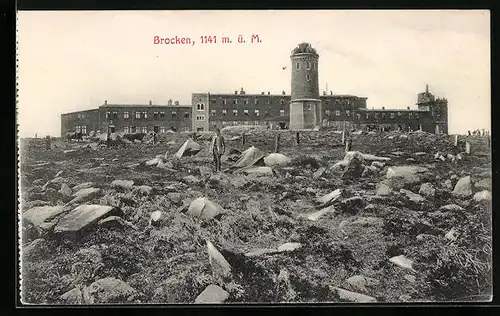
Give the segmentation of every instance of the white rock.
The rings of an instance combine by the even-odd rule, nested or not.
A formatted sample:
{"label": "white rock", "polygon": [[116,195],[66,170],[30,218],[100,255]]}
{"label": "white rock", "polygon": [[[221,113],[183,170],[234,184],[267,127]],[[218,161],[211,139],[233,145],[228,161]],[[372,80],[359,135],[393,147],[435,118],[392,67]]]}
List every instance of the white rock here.
{"label": "white rock", "polygon": [[215,274],[221,276],[225,278],[230,276],[231,274],[231,267],[227,261],[224,257],[216,248],[211,242],[207,240],[206,242],[208,254],[209,254],[209,259],[212,270]]}
{"label": "white rock", "polygon": [[464,198],[466,198],[472,195],[471,181],[471,177],[469,176],[465,176],[467,177],[460,178],[455,187],[452,193],[455,197]]}
{"label": "white rock", "polygon": [[338,295],[341,300],[354,302],[361,303],[367,303],[376,302],[377,300],[373,297],[366,295],[354,292],[349,291],[339,288],[334,288]]}
{"label": "white rock", "polygon": [[127,189],[131,189],[133,187],[134,183],[134,181],[130,180],[115,180],[110,184],[114,187],[119,187]]}
{"label": "white rock", "polygon": [[368,287],[374,286],[379,284],[380,283],[378,280],[360,275],[356,275],[347,279],[346,281],[350,286],[359,291],[366,292]]}
{"label": "white rock", "polygon": [[307,215],[306,216],[307,219],[312,221],[316,221],[317,220],[324,215],[330,213],[334,212],[335,210],[333,206],[334,205],[332,205],[316,212],[311,213]]}
{"label": "white rock", "polygon": [[225,302],[229,296],[229,295],[230,294],[220,287],[216,285],[208,285],[202,293],[198,295],[199,296],[195,299],[195,303],[200,304],[207,304],[221,303]]}
{"label": "white rock", "polygon": [[464,207],[463,209],[461,206],[454,204],[450,204],[440,207],[440,210],[445,211],[457,212],[458,211],[464,211]]}
{"label": "white rock", "polygon": [[451,241],[456,241],[458,237],[458,233],[453,227],[446,235],[445,233],[445,238]]}
{"label": "white rock", "polygon": [[281,252],[289,251],[293,251],[303,246],[299,243],[289,242],[288,243],[282,244],[282,245],[278,247],[278,251]]}
{"label": "white rock", "polygon": [[474,195],[473,199],[477,202],[486,201],[491,201],[492,197],[491,193],[487,190],[483,190],[483,191],[478,192]]}
{"label": "white rock", "polygon": [[224,211],[224,210],[221,206],[205,197],[201,197],[203,198],[198,198],[191,202],[187,212],[188,215],[201,218],[205,220],[209,220],[213,218]]}
{"label": "white rock", "polygon": [[389,261],[401,267],[406,269],[410,269],[411,271],[415,271],[412,266],[414,262],[408,259],[403,255],[399,255],[401,256],[396,256],[389,259]]}
{"label": "white rock", "polygon": [[412,202],[419,203],[425,201],[425,199],[421,196],[410,191],[409,190],[401,189],[400,192],[401,193],[406,195]]}
{"label": "white rock", "polygon": [[377,195],[382,196],[386,196],[390,195],[390,194],[392,190],[389,186],[383,183],[380,183],[378,186],[376,193]]}
{"label": "white rock", "polygon": [[322,204],[326,204],[330,202],[333,202],[337,200],[341,197],[342,193],[342,190],[340,189],[336,189],[330,193],[321,197],[317,199],[317,202]]}
{"label": "white rock", "polygon": [[265,157],[264,158],[264,162],[266,165],[271,167],[276,166],[284,166],[290,164],[292,160],[288,157],[282,154],[278,153],[272,153]]}
{"label": "white rock", "polygon": [[431,183],[423,183],[420,188],[419,193],[420,194],[428,197],[435,196],[436,189],[435,191],[435,189]]}

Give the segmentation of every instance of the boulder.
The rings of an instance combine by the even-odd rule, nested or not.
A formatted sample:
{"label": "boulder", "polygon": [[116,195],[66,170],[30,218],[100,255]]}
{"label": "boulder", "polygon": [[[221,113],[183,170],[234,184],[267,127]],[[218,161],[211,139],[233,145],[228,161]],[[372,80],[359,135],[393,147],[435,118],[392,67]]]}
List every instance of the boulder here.
{"label": "boulder", "polygon": [[492,199],[492,197],[491,193],[487,190],[482,190],[484,191],[477,192],[473,197],[474,201],[478,202],[487,201],[491,201]]}
{"label": "boulder", "polygon": [[323,175],[323,174],[326,170],[326,168],[324,167],[320,167],[319,169],[315,171],[313,175],[313,179],[317,179]]}
{"label": "boulder", "polygon": [[176,192],[170,192],[166,194],[167,198],[171,200],[173,203],[178,204],[182,201],[182,195],[180,193]]}
{"label": "boulder", "polygon": [[420,195],[412,192],[408,190],[402,189],[401,188],[400,193],[406,195],[409,200],[416,203],[420,203],[425,201],[425,198],[424,198]]}
{"label": "boulder", "polygon": [[68,197],[72,196],[72,191],[66,183],[62,183],[61,188],[58,192],[64,196]]}
{"label": "boulder", "polygon": [[279,153],[272,153],[265,157],[264,156],[264,161],[265,165],[270,167],[279,166],[285,166],[291,163],[291,158]]}
{"label": "boulder", "polygon": [[98,280],[91,284],[83,290],[83,298],[85,303],[89,304],[112,303],[124,303],[132,301],[139,294],[136,290],[126,283],[118,279],[112,277],[109,277]]}
{"label": "boulder", "polygon": [[375,167],[379,169],[382,169],[385,165],[385,163],[378,161],[373,161],[371,164],[371,166]]}
{"label": "boulder", "polygon": [[212,285],[207,286],[203,292],[199,294],[195,300],[195,303],[200,304],[208,303],[209,304],[220,303],[224,303],[227,299],[229,297],[229,293],[220,287],[212,284]]}
{"label": "boulder", "polygon": [[458,205],[454,204],[447,204],[449,205],[442,206],[441,205],[440,210],[445,211],[455,212],[460,211],[464,211],[464,208]]}
{"label": "boulder", "polygon": [[395,264],[405,269],[408,269],[412,271],[416,272],[413,268],[413,262],[414,261],[410,260],[403,255],[398,255],[400,256],[396,256],[389,259],[390,262]]}
{"label": "boulder", "polygon": [[80,189],[72,195],[74,197],[71,201],[70,203],[78,203],[86,201],[92,199],[96,197],[101,193],[101,189],[97,188],[91,188]]}
{"label": "boulder", "polygon": [[333,206],[334,205],[327,207],[315,212],[314,212],[303,216],[305,217],[309,220],[314,221],[318,220],[321,217],[326,214],[334,212],[335,210]]}
{"label": "boulder", "polygon": [[405,279],[411,283],[415,283],[416,281],[416,277],[412,275],[407,274],[407,275],[404,276],[404,280]]}
{"label": "boulder", "polygon": [[201,146],[197,143],[191,139],[189,137],[174,155],[175,157],[179,159],[183,157],[187,157],[195,155],[201,151]]}
{"label": "boulder", "polygon": [[139,185],[141,186],[136,186],[135,189],[137,191],[141,194],[144,195],[149,195],[153,192],[153,188],[151,186],[143,185]]}
{"label": "boulder", "polygon": [[36,228],[42,231],[47,231],[51,229],[55,226],[57,217],[64,213],[67,209],[63,206],[40,206],[29,209],[21,215],[23,220],[32,224]]}
{"label": "boulder", "polygon": [[363,198],[358,196],[354,196],[354,197],[349,198],[342,201],[341,205],[343,211],[349,213],[353,214],[358,212],[363,209],[364,209],[365,205],[365,202]]}
{"label": "boulder", "polygon": [[290,242],[283,244],[277,248],[278,252],[288,252],[293,251],[302,247],[303,246],[299,243],[293,242]]}
{"label": "boulder", "polygon": [[66,233],[76,233],[82,231],[92,225],[96,223],[101,219],[108,216],[115,215],[122,215],[122,211],[118,208],[110,206],[96,205],[80,205],[71,211],[60,219],[57,224],[54,228],[54,232],[59,234]]}
{"label": "boulder", "polygon": [[117,187],[126,189],[130,189],[133,187],[134,183],[134,181],[132,180],[115,180],[111,182],[112,187]]}
{"label": "boulder", "polygon": [[157,166],[164,161],[162,159],[161,157],[156,157],[152,159],[145,162],[145,165],[148,166]]}
{"label": "boulder", "polygon": [[487,179],[483,179],[475,183],[475,188],[482,190],[491,190],[492,188],[492,180],[489,178],[485,178]]}
{"label": "boulder", "polygon": [[386,174],[386,178],[390,181],[391,186],[402,186],[410,184],[415,184],[421,181],[421,177],[420,177],[419,173],[427,172],[428,170],[427,168],[415,166],[398,166],[396,167],[389,167]]}
{"label": "boulder", "polygon": [[198,198],[191,202],[188,209],[187,214],[194,217],[199,217],[204,220],[210,220],[225,211],[221,206],[205,197],[201,197],[203,198]]}
{"label": "boulder", "polygon": [[427,197],[431,197],[435,196],[435,193],[436,191],[432,184],[427,182],[428,183],[423,183],[420,188],[419,193],[420,194]]}
{"label": "boulder", "polygon": [[161,211],[157,210],[157,211],[152,212],[150,216],[149,223],[150,226],[158,226],[163,222],[165,221],[166,217],[166,215]]}
{"label": "boulder", "polygon": [[182,180],[187,183],[190,184],[190,183],[192,184],[196,184],[201,182],[202,181],[195,176],[193,175],[188,175],[184,177],[183,176]]}
{"label": "boulder", "polygon": [[334,289],[340,299],[344,301],[347,301],[359,303],[370,303],[378,301],[373,297],[366,295],[354,292],[348,291],[347,290],[336,287]]}
{"label": "boulder", "polygon": [[346,283],[355,290],[363,292],[367,292],[368,288],[380,284],[380,281],[377,280],[372,278],[367,277],[360,275],[356,275],[351,277],[346,280]]}
{"label": "boulder", "polygon": [[342,191],[341,189],[337,189],[325,195],[316,199],[317,202],[323,205],[333,202],[339,199],[342,195]]}
{"label": "boulder", "polygon": [[458,237],[458,233],[453,227],[449,232],[445,234],[445,238],[451,241],[456,241]]}
{"label": "boulder", "polygon": [[459,198],[466,198],[471,196],[473,192],[472,193],[471,182],[471,178],[470,176],[466,176],[459,179],[459,180],[456,184],[454,190],[452,191],[452,195]]}
{"label": "boulder", "polygon": [[247,149],[241,153],[241,157],[239,158],[231,168],[241,168],[250,167],[256,165],[263,165],[264,163],[264,155],[260,150],[253,146],[252,146]]}
{"label": "boulder", "polygon": [[451,190],[453,189],[453,185],[451,180],[449,179],[447,179],[444,184],[444,187],[447,189]]}
{"label": "boulder", "polygon": [[342,179],[357,179],[362,176],[364,170],[363,159],[361,153],[357,152],[348,152],[345,157],[344,160],[347,162],[344,168],[343,172],[341,176]]}
{"label": "boulder", "polygon": [[231,276],[231,267],[227,261],[224,257],[216,248],[210,241],[206,240],[207,249],[209,256],[209,260],[213,273],[223,278],[227,278]]}
{"label": "boulder", "polygon": [[392,190],[388,185],[384,183],[380,183],[378,186],[376,193],[376,195],[381,196],[386,196],[390,195],[390,194]]}

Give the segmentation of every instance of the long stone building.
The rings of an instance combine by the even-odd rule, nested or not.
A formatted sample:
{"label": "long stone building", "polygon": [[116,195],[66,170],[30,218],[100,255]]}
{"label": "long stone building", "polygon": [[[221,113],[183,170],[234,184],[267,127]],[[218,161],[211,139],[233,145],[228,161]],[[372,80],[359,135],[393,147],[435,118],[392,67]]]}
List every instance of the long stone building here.
{"label": "long stone building", "polygon": [[161,133],[168,130],[179,131],[209,131],[217,127],[241,125],[264,125],[272,129],[310,129],[320,126],[326,126],[339,129],[350,128],[369,130],[421,130],[433,133],[448,133],[448,101],[443,98],[437,98],[429,92],[428,85],[424,92],[418,94],[416,106],[394,109],[367,109],[367,98],[362,96],[335,94],[324,91],[320,96],[319,89],[319,71],[318,66],[319,54],[307,43],[301,43],[293,50],[291,56],[291,94],[274,94],[263,92],[256,94],[247,94],[243,88],[232,93],[212,93],[208,92],[192,93],[191,105],[183,105],[169,100],[166,105],[140,104],[109,104],[105,101],[98,109],[61,114],[61,135],[74,131],[86,133],[93,131],[104,131],[131,133],[155,131]]}

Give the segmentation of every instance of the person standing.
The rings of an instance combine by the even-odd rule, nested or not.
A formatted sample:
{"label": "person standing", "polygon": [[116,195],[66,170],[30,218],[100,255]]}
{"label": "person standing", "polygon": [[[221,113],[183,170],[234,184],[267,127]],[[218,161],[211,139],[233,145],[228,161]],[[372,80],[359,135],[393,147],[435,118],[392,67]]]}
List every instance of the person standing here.
{"label": "person standing", "polygon": [[215,171],[220,173],[221,169],[221,158],[224,153],[225,153],[225,142],[224,138],[221,134],[219,128],[216,128],[216,133],[212,139],[211,148],[214,157]]}

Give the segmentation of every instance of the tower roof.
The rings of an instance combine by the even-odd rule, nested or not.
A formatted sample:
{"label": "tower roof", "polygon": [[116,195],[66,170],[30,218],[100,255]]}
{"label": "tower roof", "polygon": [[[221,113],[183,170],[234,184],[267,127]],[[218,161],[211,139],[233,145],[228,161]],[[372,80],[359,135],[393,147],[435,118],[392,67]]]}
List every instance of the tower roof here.
{"label": "tower roof", "polygon": [[292,50],[292,55],[298,54],[302,54],[306,53],[311,54],[318,56],[318,55],[315,49],[313,48],[312,48],[311,44],[304,42],[305,43],[298,44],[298,46]]}

